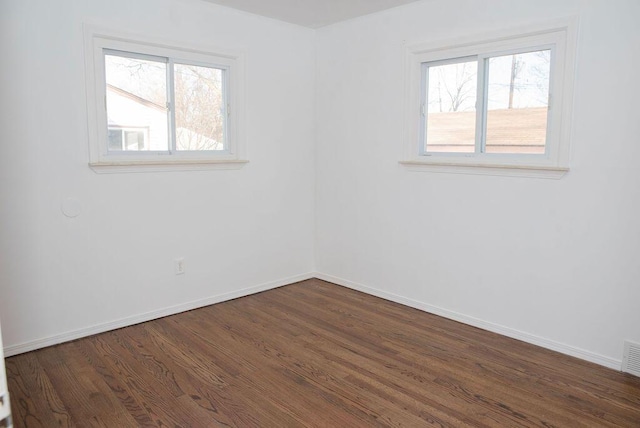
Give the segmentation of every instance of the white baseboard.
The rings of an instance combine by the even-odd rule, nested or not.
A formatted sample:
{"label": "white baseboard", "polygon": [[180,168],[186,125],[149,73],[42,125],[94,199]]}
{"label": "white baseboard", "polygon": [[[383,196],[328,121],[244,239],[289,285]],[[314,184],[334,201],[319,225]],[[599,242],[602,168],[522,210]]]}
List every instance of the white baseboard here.
{"label": "white baseboard", "polygon": [[315,277],[312,272],[298,275],[222,294],[144,313],[72,331],[14,345],[9,345],[4,348],[5,357],[8,357],[73,340],[140,323],[191,310],[265,291]]}
{"label": "white baseboard", "polygon": [[398,295],[373,288],[347,280],[322,273],[316,272],[313,277],[375,296],[446,318],[489,331],[555,351],[597,364],[619,371],[622,366],[622,361],[618,360],[531,334],[459,313]]}
{"label": "white baseboard", "polygon": [[622,361],[514,329],[459,313],[347,280],[318,272],[310,272],[214,296],[108,322],[15,345],[9,345],[4,348],[5,358],[23,353],[128,326],[222,302],[276,288],[312,278],[316,278],[414,308],[446,318],[529,343],[588,361],[616,370],[621,370]]}

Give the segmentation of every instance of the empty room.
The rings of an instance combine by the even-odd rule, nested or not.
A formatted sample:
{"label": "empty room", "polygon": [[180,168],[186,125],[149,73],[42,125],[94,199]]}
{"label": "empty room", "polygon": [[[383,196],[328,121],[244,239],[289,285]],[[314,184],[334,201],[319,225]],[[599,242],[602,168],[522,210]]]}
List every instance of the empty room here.
{"label": "empty room", "polygon": [[519,427],[640,427],[640,123],[640,0],[0,0],[0,330],[0,428],[37,427]]}

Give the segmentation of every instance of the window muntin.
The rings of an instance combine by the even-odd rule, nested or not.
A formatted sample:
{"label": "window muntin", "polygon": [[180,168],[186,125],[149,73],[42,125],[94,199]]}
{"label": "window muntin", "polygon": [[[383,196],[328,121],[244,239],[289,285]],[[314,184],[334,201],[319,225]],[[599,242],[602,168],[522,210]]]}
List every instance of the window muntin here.
{"label": "window muntin", "polygon": [[544,155],[547,150],[547,128],[550,92],[552,47],[541,49],[526,49],[506,54],[485,53],[481,55],[422,63],[422,100],[421,153],[426,155],[437,154],[454,155],[458,154],[477,155]]}

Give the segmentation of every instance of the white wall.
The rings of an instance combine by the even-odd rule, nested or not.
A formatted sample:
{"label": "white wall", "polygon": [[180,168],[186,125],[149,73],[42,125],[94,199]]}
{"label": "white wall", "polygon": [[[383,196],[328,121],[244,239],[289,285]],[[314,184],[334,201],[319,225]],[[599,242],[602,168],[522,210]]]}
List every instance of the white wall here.
{"label": "white wall", "polygon": [[[615,367],[621,358],[623,338],[640,341],[640,286],[639,158],[640,32],[636,22],[640,12],[638,1],[578,0],[429,0],[313,31],[192,0],[60,0],[0,0],[0,139],[0,316],[7,350],[17,352],[97,326],[97,330],[150,313],[239,294],[303,277],[315,268],[324,277]],[[402,148],[403,41],[415,42],[469,35],[567,15],[579,15],[581,20],[571,172],[561,180],[553,180],[409,172],[398,165]],[[150,35],[246,50],[248,60],[247,133],[250,164],[241,170],[100,175],[89,170],[82,49],[82,21]],[[83,213],[75,219],[64,218],[59,205],[69,196],[82,201]],[[172,259],[186,256],[187,275],[174,276]]]}
{"label": "white wall", "polygon": [[[285,283],[311,272],[314,267],[314,136],[314,109],[315,59],[313,31],[194,0],[59,0],[2,0],[0,7],[0,142],[0,307],[5,347],[12,352],[22,351],[44,339],[68,338],[88,327],[116,325],[111,323],[198,300],[241,294],[248,287]],[[88,160],[82,31],[82,22],[174,40],[245,50],[247,61],[247,146],[250,163],[241,170],[126,174],[96,174],[87,166]],[[84,211],[72,220],[61,213],[61,202],[70,197],[80,200]],[[172,259],[181,256],[186,258],[186,275],[174,276]]]}
{"label": "white wall", "polygon": [[[622,357],[623,339],[640,340],[640,167],[640,58],[637,51],[640,44],[640,2],[620,0],[435,0],[425,1],[321,29],[317,34],[318,52],[317,171],[317,268],[326,278],[618,368]],[[409,172],[398,165],[402,149],[403,42],[421,42],[479,34],[579,14],[581,25],[570,174],[559,180]]]}

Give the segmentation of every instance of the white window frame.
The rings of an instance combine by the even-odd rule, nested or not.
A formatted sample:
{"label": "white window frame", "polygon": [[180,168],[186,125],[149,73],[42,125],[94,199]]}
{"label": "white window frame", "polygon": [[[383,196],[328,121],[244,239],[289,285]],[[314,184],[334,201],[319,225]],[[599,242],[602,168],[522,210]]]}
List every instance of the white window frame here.
{"label": "white window frame", "polygon": [[[550,178],[561,178],[569,169],[571,129],[571,116],[575,70],[577,31],[577,19],[571,18],[545,24],[457,40],[432,43],[423,43],[408,45],[405,50],[405,68],[404,151],[401,164],[412,169],[437,172],[527,176]],[[477,126],[476,153],[429,153],[425,151],[425,127],[424,80],[425,64],[435,65],[464,58],[474,58],[478,60],[478,71],[482,80],[484,58],[546,49],[551,49],[551,68],[547,138],[544,155],[528,154],[494,154],[482,153],[478,146],[481,142],[482,126]],[[477,118],[482,119],[486,106],[482,94],[478,99]]]}
{"label": "white window frame", "polygon": [[[243,129],[244,121],[244,54],[188,43],[178,43],[136,35],[85,25],[84,29],[85,43],[85,57],[89,144],[89,166],[97,172],[127,172],[216,169],[236,169],[247,163]],[[128,151],[116,152],[108,150],[106,99],[105,53],[113,54],[119,52],[130,57],[153,57],[167,59],[167,66],[171,67],[175,63],[210,67],[222,69],[224,76],[223,89],[226,100],[225,150],[189,151],[178,150],[170,146],[168,151]],[[169,139],[175,146],[175,129],[167,129]],[[168,77],[168,86],[174,82]]]}

